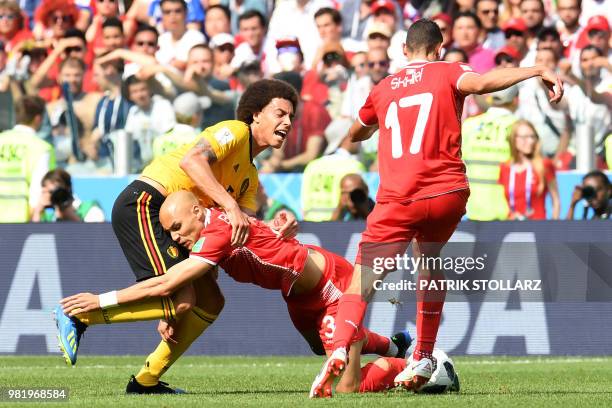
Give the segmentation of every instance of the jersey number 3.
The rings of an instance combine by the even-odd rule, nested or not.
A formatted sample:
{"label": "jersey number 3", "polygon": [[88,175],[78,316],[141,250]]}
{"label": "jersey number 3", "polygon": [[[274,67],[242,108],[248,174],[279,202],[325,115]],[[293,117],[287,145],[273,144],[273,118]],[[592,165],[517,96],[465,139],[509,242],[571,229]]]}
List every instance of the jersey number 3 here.
{"label": "jersey number 3", "polygon": [[422,93],[405,97],[399,99],[399,106],[394,100],[388,107],[385,118],[385,127],[391,130],[392,157],[395,159],[400,158],[403,154],[403,150],[400,125],[398,111],[399,108],[406,108],[414,106],[418,106],[419,109],[409,150],[411,154],[416,154],[420,152],[423,137],[425,129],[430,112],[434,96],[430,93]]}

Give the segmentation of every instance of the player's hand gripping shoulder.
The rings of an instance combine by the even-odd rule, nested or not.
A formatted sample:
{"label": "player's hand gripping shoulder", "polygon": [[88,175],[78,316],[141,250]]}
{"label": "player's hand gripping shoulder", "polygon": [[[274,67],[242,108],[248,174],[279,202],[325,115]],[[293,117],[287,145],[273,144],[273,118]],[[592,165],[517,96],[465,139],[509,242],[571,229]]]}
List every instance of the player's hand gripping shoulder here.
{"label": "player's hand gripping shoulder", "polygon": [[244,213],[236,201],[217,180],[214,175],[210,166],[215,163],[218,159],[210,144],[205,138],[201,138],[192,149],[188,151],[184,158],[181,161],[180,166],[199,188],[215,202],[219,204],[226,212],[232,227],[232,235],[231,242],[233,246],[241,246],[247,241],[249,233],[249,219],[248,214]]}
{"label": "player's hand gripping shoulder", "polygon": [[299,226],[296,218],[294,214],[290,212],[285,210],[281,210],[276,214],[274,219],[268,224],[273,231],[277,234],[280,239],[286,240],[290,239],[295,238],[298,232]]}
{"label": "player's hand gripping shoulder", "polygon": [[250,224],[249,219],[249,215],[243,211],[236,202],[235,205],[225,209],[227,215],[229,220],[232,227],[231,246],[242,246],[247,241],[249,234],[249,228]]}

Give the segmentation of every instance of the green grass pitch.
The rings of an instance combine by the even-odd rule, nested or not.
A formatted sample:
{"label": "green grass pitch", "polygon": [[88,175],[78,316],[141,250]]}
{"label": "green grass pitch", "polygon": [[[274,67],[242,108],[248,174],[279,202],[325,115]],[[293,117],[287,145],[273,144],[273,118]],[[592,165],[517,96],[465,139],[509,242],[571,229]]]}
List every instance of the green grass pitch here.
{"label": "green grass pitch", "polygon": [[[592,358],[541,358],[455,357],[454,361],[461,379],[462,393],[450,395],[418,395],[402,392],[359,395],[339,395],[330,400],[308,400],[307,395],[312,380],[322,364],[322,359],[317,357],[222,357],[190,356],[180,359],[163,378],[172,384],[186,389],[191,394],[176,396],[126,396],[123,392],[130,375],[136,373],[145,358],[141,356],[113,357],[81,356],[75,368],[66,367],[60,355],[35,357],[0,356],[0,388],[21,387],[69,387],[70,398],[67,404],[41,403],[37,406],[112,407],[145,407],[260,406],[264,407],[281,406],[357,406],[380,407],[384,406],[405,407],[533,407],[537,406],[564,407],[612,407],[612,357]],[[16,407],[34,406],[36,404],[18,403]],[[9,405],[0,401],[0,407]]]}

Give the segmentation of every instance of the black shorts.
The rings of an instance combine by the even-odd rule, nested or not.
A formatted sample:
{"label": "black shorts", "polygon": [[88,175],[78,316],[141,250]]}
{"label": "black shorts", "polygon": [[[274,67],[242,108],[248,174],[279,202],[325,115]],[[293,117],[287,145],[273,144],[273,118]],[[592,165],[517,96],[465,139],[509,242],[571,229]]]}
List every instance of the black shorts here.
{"label": "black shorts", "polygon": [[164,231],[159,220],[159,211],[165,198],[161,193],[147,183],[137,180],[125,188],[115,201],[112,212],[112,223],[113,229],[123,251],[138,281],[144,280],[164,273],[172,266],[188,258],[190,252],[173,241],[169,233]]}

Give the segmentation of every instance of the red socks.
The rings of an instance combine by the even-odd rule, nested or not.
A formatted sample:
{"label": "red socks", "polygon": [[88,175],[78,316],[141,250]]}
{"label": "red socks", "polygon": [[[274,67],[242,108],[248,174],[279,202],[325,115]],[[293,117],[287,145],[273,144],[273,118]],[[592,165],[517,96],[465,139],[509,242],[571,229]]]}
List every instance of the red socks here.
{"label": "red socks", "polygon": [[339,301],[335,322],[334,342],[333,347],[335,349],[342,347],[347,349],[351,341],[355,335],[358,329],[362,324],[366,309],[367,303],[362,299],[361,295],[349,294],[343,294]]}
{"label": "red socks", "polygon": [[390,342],[389,338],[370,331],[364,328],[365,333],[366,331],[367,341],[362,348],[361,354],[376,354],[380,356],[386,356],[389,349]]}
{"label": "red socks", "polygon": [[[441,319],[441,315],[444,304],[445,290],[419,290],[417,293],[417,313],[416,320],[417,342],[413,355],[414,360],[418,360],[423,357],[430,357],[433,351]],[[423,278],[423,280],[441,280],[444,276],[440,276],[429,278]]]}

